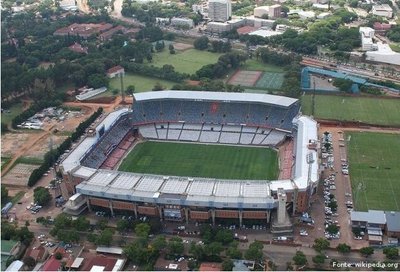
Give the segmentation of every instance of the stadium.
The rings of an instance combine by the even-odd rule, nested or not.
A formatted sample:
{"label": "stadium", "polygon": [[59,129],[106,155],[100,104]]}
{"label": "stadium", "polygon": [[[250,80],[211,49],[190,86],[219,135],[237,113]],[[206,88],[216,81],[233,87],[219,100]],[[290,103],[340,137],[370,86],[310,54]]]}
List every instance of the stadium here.
{"label": "stadium", "polygon": [[[260,220],[268,224],[276,212],[294,214],[306,211],[309,206],[309,198],[314,192],[319,178],[317,122],[309,117],[301,115],[299,100],[287,97],[262,94],[182,91],[170,90],[135,94],[132,107],[119,109],[109,114],[91,128],[84,139],[65,157],[60,166],[68,191],[72,196],[65,206],[64,211],[77,216],[86,209],[93,210],[105,209],[112,215],[124,213],[138,218],[144,216],[155,217],[166,221],[189,222],[206,221],[212,223],[228,219],[240,225],[247,220]],[[141,173],[135,172],[135,168],[125,172],[119,171],[121,163],[135,152],[136,146],[152,142],[172,143],[193,146],[222,146],[251,149],[259,151],[275,150],[279,155],[279,170],[278,177],[274,179],[228,178],[217,178],[199,173],[188,175],[152,174],[154,158],[147,156],[138,158],[138,164],[151,165]],[[172,151],[166,154],[171,157],[180,153]],[[207,163],[207,159],[199,164],[197,168]],[[265,161],[265,170],[271,162]]]}

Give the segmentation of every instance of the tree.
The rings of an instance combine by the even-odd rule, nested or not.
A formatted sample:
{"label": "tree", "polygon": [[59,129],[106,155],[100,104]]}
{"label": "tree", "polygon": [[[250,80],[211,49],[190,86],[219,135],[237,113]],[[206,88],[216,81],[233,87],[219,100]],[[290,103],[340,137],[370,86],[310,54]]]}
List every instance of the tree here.
{"label": "tree", "polygon": [[293,256],[293,260],[295,264],[295,265],[300,266],[302,266],[308,263],[307,259],[305,255],[302,251],[297,251],[294,257]]}
{"label": "tree", "polygon": [[202,50],[204,50],[208,48],[208,46],[209,40],[207,36],[203,36],[198,38],[194,41],[194,45],[195,49]]}
{"label": "tree", "polygon": [[258,261],[258,262],[262,260],[263,256],[263,251],[262,253],[263,245],[261,242],[257,241],[256,241],[252,243],[251,243],[248,250],[246,251],[244,256],[245,256],[246,259],[251,260]]}
{"label": "tree", "polygon": [[184,247],[182,239],[178,237],[174,237],[170,239],[167,246],[167,251],[168,249],[169,254],[174,255],[180,255],[183,253],[184,249]]}
{"label": "tree", "polygon": [[230,259],[225,259],[222,263],[222,270],[225,271],[232,271],[232,270],[234,266],[234,264],[232,260]]}
{"label": "tree", "polygon": [[157,82],[154,86],[152,90],[153,91],[160,91],[164,89],[164,87],[160,84],[162,83]]}
{"label": "tree", "polygon": [[228,256],[232,259],[241,259],[242,257],[242,253],[238,248],[234,247],[229,247],[226,252],[227,256]]}
{"label": "tree", "polygon": [[106,228],[108,224],[108,220],[104,218],[100,219],[99,221],[97,221],[96,225],[98,229],[102,230],[106,229]]}
{"label": "tree", "polygon": [[350,252],[351,248],[350,246],[344,243],[340,243],[337,247],[338,248],[336,248],[338,252],[343,253],[343,254],[346,253]]}
{"label": "tree", "polygon": [[148,237],[150,230],[150,225],[146,223],[140,223],[135,226],[135,232],[137,236],[145,238]]}
{"label": "tree", "polygon": [[339,230],[339,227],[337,226],[338,225],[330,224],[326,229],[327,232],[331,234],[337,234]]}
{"label": "tree", "polygon": [[391,260],[396,259],[399,257],[399,249],[394,247],[388,247],[383,249],[383,253],[385,254],[387,258]]}
{"label": "tree", "polygon": [[327,239],[323,238],[318,238],[314,240],[314,244],[313,246],[316,251],[320,252],[327,249],[329,247],[330,243]]}
{"label": "tree", "polygon": [[34,189],[34,202],[38,203],[38,205],[44,206],[48,205],[52,198],[52,197],[48,189],[43,187],[38,187]]}
{"label": "tree", "polygon": [[167,244],[165,237],[165,236],[160,235],[155,237],[151,244],[153,248],[154,248],[159,251],[160,251],[166,248]]}
{"label": "tree", "polygon": [[54,255],[57,260],[61,260],[62,258],[63,257],[61,252],[56,252],[55,255]]}
{"label": "tree", "polygon": [[155,45],[155,48],[157,52],[161,52],[165,47],[165,45],[163,41],[157,41]]}
{"label": "tree", "polygon": [[128,221],[129,220],[121,219],[119,220],[118,220],[116,224],[117,226],[116,228],[118,232],[122,233],[126,231],[129,227],[130,225]]}
{"label": "tree", "polygon": [[221,229],[219,230],[218,230],[215,236],[215,241],[220,242],[224,245],[230,244],[234,239],[233,231],[225,229]]}
{"label": "tree", "polygon": [[108,87],[109,83],[109,79],[105,76],[102,74],[91,74],[93,75],[89,75],[87,79],[87,85],[96,89],[97,88],[104,87]]}
{"label": "tree", "polygon": [[321,254],[317,254],[319,255],[314,256],[312,259],[313,262],[318,266],[324,263],[325,261],[325,257],[326,259],[325,255]]}
{"label": "tree", "polygon": [[90,221],[88,220],[83,216],[79,216],[75,221],[72,221],[72,225],[74,226],[77,231],[88,231],[90,228]]}
{"label": "tree", "polygon": [[362,248],[361,248],[359,252],[365,257],[367,257],[373,254],[374,253],[374,249],[371,247],[364,247]]}
{"label": "tree", "polygon": [[30,268],[31,270],[36,264],[36,262],[34,258],[30,256],[25,256],[23,259],[24,264]]}
{"label": "tree", "polygon": [[345,92],[351,92],[351,89],[353,82],[350,80],[349,79],[335,78],[333,82],[333,85],[338,88],[339,88],[340,91]]}
{"label": "tree", "polygon": [[97,237],[96,244],[98,245],[102,245],[109,246],[111,243],[113,239],[113,235],[114,231],[112,229],[108,228],[104,230],[103,230],[99,236]]}
{"label": "tree", "polygon": [[135,91],[135,86],[133,85],[129,85],[126,90],[126,93],[129,95],[133,95],[133,94]]}
{"label": "tree", "polygon": [[1,185],[1,203],[2,205],[8,202],[8,192],[7,188],[3,185]]}
{"label": "tree", "polygon": [[223,247],[221,243],[217,242],[213,242],[205,246],[205,254],[209,256],[219,256],[223,249]]}

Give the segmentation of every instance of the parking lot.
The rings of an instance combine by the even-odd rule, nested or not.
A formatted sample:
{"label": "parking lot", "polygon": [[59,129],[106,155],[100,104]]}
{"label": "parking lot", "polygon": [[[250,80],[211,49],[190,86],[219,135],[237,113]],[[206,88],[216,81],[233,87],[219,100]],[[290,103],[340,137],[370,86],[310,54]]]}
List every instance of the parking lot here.
{"label": "parking lot", "polygon": [[320,132],[322,157],[321,162],[324,168],[319,186],[316,194],[312,197],[312,201],[309,213],[303,215],[303,222],[295,228],[296,241],[301,243],[306,246],[312,246],[313,242],[316,238],[324,237],[331,241],[331,247],[335,247],[340,243],[345,243],[349,245],[353,248],[360,248],[364,246],[368,246],[368,241],[363,237],[356,237],[353,233],[350,224],[350,212],[353,208],[352,193],[348,173],[348,169],[352,166],[347,163],[347,155],[345,143],[345,139],[343,139],[343,132],[339,129],[325,128],[321,127]]}

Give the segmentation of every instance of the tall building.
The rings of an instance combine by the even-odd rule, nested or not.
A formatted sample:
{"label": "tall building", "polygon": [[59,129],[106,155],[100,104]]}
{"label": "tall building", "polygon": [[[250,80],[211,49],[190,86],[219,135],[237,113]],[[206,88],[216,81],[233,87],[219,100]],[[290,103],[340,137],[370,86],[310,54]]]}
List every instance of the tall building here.
{"label": "tall building", "polygon": [[209,0],[209,2],[208,15],[212,22],[213,21],[220,22],[224,22],[229,20],[232,14],[231,1],[229,0]]}

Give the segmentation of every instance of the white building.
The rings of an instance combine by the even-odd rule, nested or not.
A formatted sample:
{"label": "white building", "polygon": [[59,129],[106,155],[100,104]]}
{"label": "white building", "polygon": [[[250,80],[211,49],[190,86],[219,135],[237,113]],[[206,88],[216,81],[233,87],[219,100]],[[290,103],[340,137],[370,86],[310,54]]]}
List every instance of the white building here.
{"label": "white building", "polygon": [[384,63],[395,65],[399,65],[400,67],[400,53],[394,52],[390,47],[388,44],[384,44],[380,42],[376,43],[378,44],[374,44],[374,46],[376,50],[366,52],[366,60]]}
{"label": "white building", "polygon": [[303,20],[315,18],[316,16],[315,12],[311,11],[302,11],[298,12],[298,14],[300,18],[301,19]]}
{"label": "white building", "polygon": [[264,15],[268,15],[269,20],[270,19],[279,18],[281,14],[281,5],[275,4],[277,5],[267,6],[262,6],[254,8],[254,16],[260,18]]}
{"label": "white building", "polygon": [[374,49],[374,44],[372,39],[374,36],[374,29],[367,27],[360,27],[359,32],[361,36],[362,48],[363,51],[369,51]]}
{"label": "white building", "polygon": [[176,26],[181,26],[185,27],[192,28],[194,27],[194,23],[192,19],[188,18],[172,18],[171,21],[171,25]]}
{"label": "white building", "polygon": [[282,35],[283,33],[284,32],[274,31],[268,28],[261,28],[259,29],[249,33],[249,35],[253,35],[260,36],[264,38],[278,35]]}
{"label": "white building", "polygon": [[391,7],[387,4],[382,4],[384,5],[374,5],[372,8],[372,14],[379,16],[380,16],[388,18],[392,18],[393,16],[393,11]]}
{"label": "white building", "polygon": [[254,8],[254,11],[253,12],[255,17],[261,18],[264,15],[268,15],[269,10],[269,6],[261,6]]}
{"label": "white building", "polygon": [[229,20],[232,15],[232,11],[231,2],[230,0],[209,0],[208,15],[211,21],[220,22],[225,22]]}
{"label": "white building", "polygon": [[207,31],[214,33],[220,33],[231,30],[231,25],[225,22],[209,22],[207,25]]}

